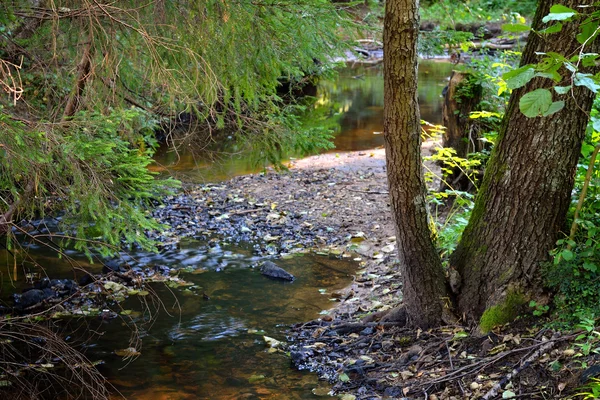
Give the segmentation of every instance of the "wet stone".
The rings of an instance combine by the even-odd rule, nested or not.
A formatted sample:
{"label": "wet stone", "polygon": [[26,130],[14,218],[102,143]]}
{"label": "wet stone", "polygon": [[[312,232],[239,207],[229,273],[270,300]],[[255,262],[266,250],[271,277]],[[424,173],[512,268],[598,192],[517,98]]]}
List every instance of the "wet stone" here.
{"label": "wet stone", "polygon": [[270,261],[265,261],[260,269],[261,274],[266,276],[270,278],[283,280],[292,282],[295,278],[293,275],[281,268],[274,263]]}

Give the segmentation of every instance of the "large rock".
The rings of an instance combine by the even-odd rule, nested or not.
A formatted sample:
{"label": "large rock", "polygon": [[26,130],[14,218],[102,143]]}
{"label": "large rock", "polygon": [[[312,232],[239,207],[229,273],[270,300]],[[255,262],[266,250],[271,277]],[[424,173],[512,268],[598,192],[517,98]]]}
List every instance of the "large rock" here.
{"label": "large rock", "polygon": [[260,269],[261,274],[273,279],[276,279],[288,281],[292,281],[296,278],[293,275],[281,268],[274,263],[270,261],[265,261]]}
{"label": "large rock", "polygon": [[55,296],[55,292],[48,288],[42,289],[32,289],[25,291],[22,295],[15,294],[14,297],[15,303],[17,307],[22,309],[30,307],[38,304],[42,302]]}

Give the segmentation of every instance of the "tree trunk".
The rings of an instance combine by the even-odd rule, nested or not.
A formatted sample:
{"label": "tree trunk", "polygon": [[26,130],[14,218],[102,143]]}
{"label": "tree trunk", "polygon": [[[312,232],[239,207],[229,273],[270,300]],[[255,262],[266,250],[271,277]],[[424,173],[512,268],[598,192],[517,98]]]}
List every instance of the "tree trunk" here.
{"label": "tree trunk", "polygon": [[86,85],[91,76],[92,62],[93,36],[90,32],[89,41],[85,46],[82,57],[77,67],[77,78],[74,89],[72,91],[68,99],[63,115],[63,120],[70,118],[78,111],[81,105],[81,99]]}
{"label": "tree trunk", "polygon": [[[458,307],[462,315],[478,320],[486,308],[500,304],[512,293],[519,293],[534,299],[542,288],[538,264],[549,259],[549,251],[554,247],[560,231],[564,228],[579,155],[594,96],[588,89],[575,86],[572,95],[565,96],[565,107],[559,112],[547,117],[527,118],[520,112],[518,102],[523,95],[538,88],[552,88],[552,81],[544,78],[534,78],[528,85],[512,93],[493,154],[487,166],[484,179],[469,223],[455,252],[450,261],[462,277],[462,287],[458,297]],[[542,37],[534,33],[530,35],[520,65],[538,62],[540,52],[554,51],[567,57],[577,53],[580,45],[576,40],[576,23],[565,23],[561,32]],[[533,28],[537,31],[543,28],[542,19],[557,0],[541,0],[534,18]],[[566,0],[558,2],[574,9],[579,5],[592,5],[594,1]],[[598,52],[597,41],[585,52]],[[571,84],[568,78],[559,84],[565,86]],[[563,76],[571,75],[563,69]]]}
{"label": "tree trunk", "polygon": [[414,326],[427,327],[438,325],[442,322],[443,298],[447,296],[444,276],[440,260],[430,236],[421,163],[421,135],[420,118],[417,100],[417,39],[419,24],[417,0],[387,0],[386,7],[384,29],[384,131],[388,180],[391,206],[396,227],[399,264],[403,279],[403,298],[408,316],[408,323]]}

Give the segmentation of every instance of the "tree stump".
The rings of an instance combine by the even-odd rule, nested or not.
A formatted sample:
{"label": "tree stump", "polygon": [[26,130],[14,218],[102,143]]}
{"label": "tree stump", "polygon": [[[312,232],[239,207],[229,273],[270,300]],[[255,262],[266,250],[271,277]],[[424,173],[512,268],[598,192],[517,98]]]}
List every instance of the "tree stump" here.
{"label": "tree stump", "polygon": [[[474,123],[469,118],[470,113],[477,110],[482,96],[482,85],[475,80],[474,74],[457,71],[453,71],[444,94],[443,112],[443,123],[446,128],[443,135],[443,147],[449,147],[455,149],[458,157],[466,158],[467,154],[483,150],[483,144],[479,139],[479,135]],[[457,167],[442,182],[440,189],[442,191],[448,189],[466,191],[473,190],[472,183]]]}

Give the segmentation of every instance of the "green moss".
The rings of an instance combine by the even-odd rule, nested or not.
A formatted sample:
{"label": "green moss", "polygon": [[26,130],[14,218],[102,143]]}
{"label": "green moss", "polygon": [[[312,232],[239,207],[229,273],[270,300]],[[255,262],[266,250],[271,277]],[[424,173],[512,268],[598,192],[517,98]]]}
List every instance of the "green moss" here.
{"label": "green moss", "polygon": [[454,94],[454,99],[457,103],[461,103],[464,100],[469,100],[481,97],[482,93],[482,88],[481,81],[482,77],[477,75],[473,73],[463,73],[464,79],[456,85],[456,90]]}
{"label": "green moss", "polygon": [[527,302],[525,296],[519,292],[509,292],[504,302],[491,307],[486,310],[481,317],[479,325],[480,330],[484,333],[491,331],[495,327],[500,326],[513,321],[520,314],[522,306],[524,306]]}
{"label": "green moss", "polygon": [[409,337],[402,337],[398,339],[396,339],[396,344],[401,347],[403,346],[407,346],[413,342],[413,338]]}

